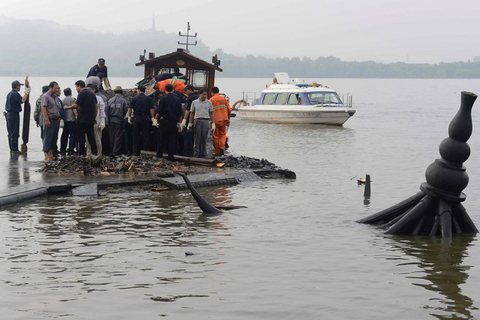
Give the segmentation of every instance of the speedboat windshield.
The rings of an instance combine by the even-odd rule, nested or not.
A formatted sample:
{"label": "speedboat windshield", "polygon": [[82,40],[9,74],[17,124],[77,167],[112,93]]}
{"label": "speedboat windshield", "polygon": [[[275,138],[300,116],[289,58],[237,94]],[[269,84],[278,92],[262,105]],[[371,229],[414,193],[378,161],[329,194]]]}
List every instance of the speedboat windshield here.
{"label": "speedboat windshield", "polygon": [[311,93],[307,93],[311,105],[320,104],[342,104],[342,102],[339,96],[334,92],[309,92]]}

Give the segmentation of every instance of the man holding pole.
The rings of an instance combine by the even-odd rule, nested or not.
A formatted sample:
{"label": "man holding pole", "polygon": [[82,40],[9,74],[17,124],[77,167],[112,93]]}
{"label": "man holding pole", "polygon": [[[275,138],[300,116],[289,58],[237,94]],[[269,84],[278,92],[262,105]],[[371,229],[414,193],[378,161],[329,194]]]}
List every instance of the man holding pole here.
{"label": "man holding pole", "polygon": [[23,97],[19,94],[22,84],[17,80],[13,81],[11,85],[12,89],[6,98],[5,111],[4,113],[6,117],[9,147],[12,155],[16,155],[21,154],[18,148],[18,143],[20,123],[20,113],[22,110],[21,104],[25,102],[31,90],[28,85],[28,77],[26,80],[26,86]]}

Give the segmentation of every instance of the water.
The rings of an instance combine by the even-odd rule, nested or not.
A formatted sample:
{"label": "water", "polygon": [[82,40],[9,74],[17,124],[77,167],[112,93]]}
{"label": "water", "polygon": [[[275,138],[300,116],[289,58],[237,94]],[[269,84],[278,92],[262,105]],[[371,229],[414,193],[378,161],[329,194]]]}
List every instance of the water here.
{"label": "water", "polygon": [[[478,236],[459,236],[449,241],[437,238],[386,236],[377,227],[354,223],[358,219],[388,207],[418,192],[427,166],[439,157],[438,146],[447,135],[448,124],[459,108],[461,90],[480,92],[480,80],[313,79],[352,96],[357,113],[341,127],[261,124],[233,118],[229,133],[232,154],[265,158],[297,173],[297,180],[266,180],[229,187],[200,189],[201,194],[214,204],[248,206],[217,216],[203,216],[189,193],[173,191],[158,193],[146,191],[112,193],[102,197],[49,197],[5,208],[0,213],[0,286],[2,319],[159,319],[453,319],[480,319],[479,259],[480,253]],[[35,172],[42,159],[36,128],[32,127],[28,158],[11,162],[6,154],[0,155],[3,166],[0,175],[2,189],[47,179]],[[465,164],[470,178],[465,206],[475,224],[480,227],[480,142],[478,128],[480,106],[473,107],[474,131],[469,143],[473,152]],[[242,91],[259,91],[272,79],[217,79],[217,85],[235,101],[242,97]],[[368,203],[363,200],[363,187],[357,185],[356,179],[371,174],[373,195]],[[34,98],[39,94],[39,87],[51,79],[32,79]],[[13,79],[0,78],[1,96],[5,96]],[[112,85],[132,86],[136,79],[113,79]],[[62,87],[73,86],[74,78],[57,78]],[[5,125],[2,117],[1,132],[5,138]],[[8,141],[1,139],[4,151]]]}

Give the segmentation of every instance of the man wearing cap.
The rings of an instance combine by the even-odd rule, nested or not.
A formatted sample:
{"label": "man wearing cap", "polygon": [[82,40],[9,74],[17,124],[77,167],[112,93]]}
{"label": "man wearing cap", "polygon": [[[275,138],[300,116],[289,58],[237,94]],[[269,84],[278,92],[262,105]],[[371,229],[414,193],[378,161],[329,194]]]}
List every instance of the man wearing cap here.
{"label": "man wearing cap", "polygon": [[194,91],[194,87],[190,84],[184,87],[184,92],[188,97],[186,101],[185,113],[184,118],[181,124],[182,128],[184,132],[184,147],[183,154],[186,156],[191,157],[193,156],[194,140],[194,132],[186,130],[186,125],[189,118],[192,102],[198,99],[198,95]]}
{"label": "man wearing cap", "polygon": [[[143,146],[143,150],[150,150],[150,134],[152,123],[156,126],[158,125],[154,117],[154,107],[152,99],[145,95],[146,87],[140,84],[137,89],[137,95],[132,98],[130,107],[128,109],[128,122],[132,124],[133,142],[133,154],[138,157]],[[132,120],[132,110],[133,112],[133,123]]]}
{"label": "man wearing cap", "polygon": [[106,115],[109,123],[108,130],[109,128],[110,145],[111,153],[115,155],[120,155],[121,153],[123,139],[124,121],[126,115],[128,110],[128,105],[126,100],[123,96],[123,90],[121,86],[116,86],[114,89],[115,96],[108,100],[107,109]]}
{"label": "man wearing cap", "polygon": [[159,106],[155,113],[156,120],[159,121],[159,126],[157,142],[157,157],[162,158],[164,151],[168,150],[168,161],[175,161],[174,156],[177,152],[178,136],[178,131],[181,131],[182,107],[180,99],[173,93],[174,89],[173,84],[167,84],[165,88],[166,95],[162,96],[159,102]]}
{"label": "man wearing cap", "polygon": [[18,93],[22,85],[18,80],[14,80],[11,85],[12,89],[6,98],[6,102],[5,106],[6,116],[7,125],[8,139],[11,154],[18,154],[22,153],[18,149],[18,144],[20,121],[20,117],[19,113],[22,111],[21,104],[25,102],[30,92],[31,88],[27,87],[25,90],[23,97]]}
{"label": "man wearing cap", "polygon": [[[60,151],[62,155],[67,153],[70,155],[74,154],[75,142],[76,144],[75,138],[76,116],[76,110],[71,107],[76,103],[76,99],[72,95],[72,91],[69,87],[63,90],[65,97],[63,100],[64,108],[64,123],[63,130],[61,138],[61,146]],[[67,141],[68,143],[68,150],[67,147]]]}
{"label": "man wearing cap", "polygon": [[105,64],[105,59],[101,58],[99,58],[97,64],[92,67],[87,75],[87,78],[92,76],[96,76],[100,78],[100,81],[104,80],[102,81],[105,83],[106,87],[107,90],[111,90],[111,86],[109,82],[108,75],[108,70],[106,65]]}

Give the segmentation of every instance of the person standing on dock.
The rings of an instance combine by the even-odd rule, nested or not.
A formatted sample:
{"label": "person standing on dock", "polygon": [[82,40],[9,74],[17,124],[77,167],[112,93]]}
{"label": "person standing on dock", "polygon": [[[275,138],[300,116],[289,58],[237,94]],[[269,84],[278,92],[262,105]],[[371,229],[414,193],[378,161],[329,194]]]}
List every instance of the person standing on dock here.
{"label": "person standing on dock", "polygon": [[97,97],[93,92],[86,88],[84,80],[78,80],[75,84],[78,94],[76,103],[72,107],[78,109],[76,137],[77,153],[80,156],[86,156],[85,143],[85,137],[86,135],[91,147],[92,154],[97,154],[97,148],[95,140],[93,127],[95,123],[96,116],[98,112],[98,108]]}
{"label": "person standing on dock", "polygon": [[108,98],[101,92],[103,91],[96,90],[96,95],[102,98],[105,106],[105,127],[102,131],[101,139],[102,149],[102,154],[105,155],[110,155],[111,153],[110,141],[109,134],[109,121],[107,113],[108,111]]}
{"label": "person standing on dock", "polygon": [[194,157],[203,158],[207,156],[207,141],[208,131],[213,129],[215,126],[213,114],[213,109],[212,104],[207,98],[207,90],[201,89],[199,92],[200,95],[198,99],[192,102],[192,106],[191,106],[189,123],[186,131],[192,131],[192,126],[194,133]]}
{"label": "person standing on dock", "polygon": [[[143,150],[150,150],[150,139],[149,139],[152,123],[156,123],[154,120],[154,107],[152,99],[145,95],[146,86],[139,85],[137,89],[137,95],[132,98],[130,107],[128,110],[128,123],[132,124],[133,142],[133,155],[139,156],[142,144]],[[133,112],[133,122],[132,119],[132,110]]]}
{"label": "person standing on dock", "polygon": [[191,107],[193,102],[200,97],[195,93],[192,85],[188,85],[184,87],[184,92],[188,97],[186,103],[184,118],[182,121],[182,129],[184,132],[184,148],[183,152],[184,156],[191,157],[193,156],[194,140],[194,131],[188,131],[186,127],[189,120]]}
{"label": "person standing on dock", "polygon": [[57,82],[53,81],[49,85],[49,90],[43,95],[41,100],[42,112],[45,122],[43,142],[43,150],[45,157],[45,163],[50,163],[54,161],[54,152],[58,138],[58,131],[60,119],[60,113],[57,94],[58,94],[59,86]]}
{"label": "person standing on dock", "polygon": [[97,101],[98,107],[98,111],[95,119],[94,130],[94,134],[96,145],[97,152],[93,153],[90,146],[90,144],[87,140],[87,156],[93,154],[98,156],[102,156],[102,132],[105,127],[105,106],[104,101],[98,94],[97,96],[98,91],[98,87],[92,84],[86,85],[95,95]]}
{"label": "person standing on dock", "polygon": [[219,87],[214,87],[210,90],[213,96],[209,99],[212,104],[213,108],[214,125],[212,129],[213,133],[212,136],[213,140],[213,144],[215,151],[215,156],[223,155],[225,152],[225,147],[227,126],[229,125],[230,118],[230,114],[232,110],[227,99],[219,94]]}
{"label": "person standing on dock", "polygon": [[20,124],[20,113],[22,110],[21,104],[25,102],[32,88],[26,87],[25,89],[23,97],[18,93],[23,85],[18,80],[14,80],[11,85],[12,89],[9,93],[6,98],[5,110],[5,114],[7,125],[8,139],[10,151],[12,155],[21,154],[21,151],[18,150],[18,143]]}
{"label": "person standing on dock", "polygon": [[49,89],[49,87],[50,86],[46,85],[42,87],[42,93],[37,100],[34,112],[34,120],[36,123],[37,127],[40,127],[41,134],[40,137],[42,140],[44,136],[44,128],[45,120],[43,117],[41,105],[41,99],[44,93],[45,94]]}
{"label": "person standing on dock", "polygon": [[[61,143],[60,152],[63,156],[68,153],[70,155],[74,154],[75,145],[76,141],[75,129],[76,125],[76,110],[71,107],[76,103],[76,99],[72,96],[72,92],[70,88],[67,88],[63,90],[65,97],[63,100],[64,108],[64,122],[63,131],[61,137]],[[67,147],[67,142],[68,144],[68,150]]]}
{"label": "person standing on dock", "polygon": [[120,155],[121,153],[123,140],[124,122],[125,117],[128,111],[128,105],[126,100],[123,96],[123,90],[121,86],[116,86],[114,89],[115,96],[108,101],[106,114],[109,124],[108,128],[109,132],[110,144],[111,153],[115,155]]}
{"label": "person standing on dock", "polygon": [[159,126],[157,142],[157,157],[162,158],[164,151],[168,149],[168,161],[175,161],[174,156],[177,152],[178,136],[178,131],[181,131],[182,111],[182,107],[181,102],[177,95],[173,93],[174,89],[173,84],[167,84],[165,87],[166,94],[160,99],[158,108],[155,113],[155,121],[157,121]]}
{"label": "person standing on dock", "polygon": [[108,69],[106,65],[105,64],[105,59],[101,58],[99,58],[97,64],[91,67],[87,75],[87,78],[92,76],[96,76],[99,77],[101,82],[104,82],[107,90],[111,90],[111,86],[108,77]]}

